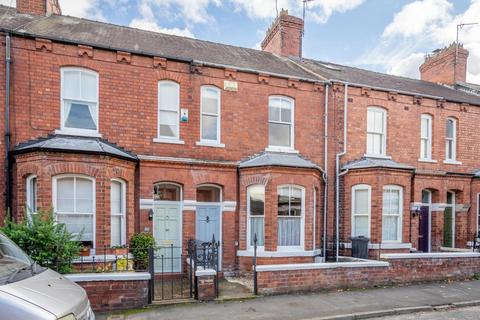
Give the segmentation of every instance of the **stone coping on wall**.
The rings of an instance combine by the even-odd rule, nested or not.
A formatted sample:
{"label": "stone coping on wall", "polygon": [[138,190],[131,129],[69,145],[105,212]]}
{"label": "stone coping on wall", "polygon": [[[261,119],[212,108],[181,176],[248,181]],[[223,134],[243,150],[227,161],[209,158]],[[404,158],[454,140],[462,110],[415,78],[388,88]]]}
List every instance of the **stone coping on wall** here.
{"label": "stone coping on wall", "polygon": [[368,260],[363,260],[359,259],[355,261],[335,262],[304,263],[293,264],[259,265],[255,268],[257,272],[284,271],[304,270],[323,269],[350,268],[356,268],[379,267],[388,267],[390,266],[389,262],[384,261]]}
{"label": "stone coping on wall", "polygon": [[150,280],[151,275],[147,272],[109,272],[105,273],[77,273],[67,274],[63,276],[70,280],[75,282],[98,281],[133,281]]}
{"label": "stone coping on wall", "polygon": [[[311,257],[321,255],[321,248],[316,250],[305,251],[303,250],[279,251],[271,251],[257,250],[257,257],[265,258],[288,257]],[[253,248],[248,250],[237,250],[237,256],[242,257],[254,257],[254,252]]]}
{"label": "stone coping on wall", "polygon": [[381,254],[381,259],[421,259],[427,258],[440,259],[446,258],[444,259],[453,258],[480,258],[480,253],[476,252],[434,252],[430,253],[401,253]]}

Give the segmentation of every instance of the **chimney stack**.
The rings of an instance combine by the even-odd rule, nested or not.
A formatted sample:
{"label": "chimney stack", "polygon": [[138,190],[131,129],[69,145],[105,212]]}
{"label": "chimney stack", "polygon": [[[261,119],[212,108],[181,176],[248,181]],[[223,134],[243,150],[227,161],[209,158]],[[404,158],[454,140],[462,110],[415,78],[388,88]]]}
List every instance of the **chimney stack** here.
{"label": "chimney stack", "polygon": [[282,9],[279,15],[275,20],[267,31],[265,38],[262,42],[261,46],[262,50],[281,56],[288,57],[290,56],[295,57],[302,57],[302,37],[304,22],[302,19],[289,15],[287,10]]}
{"label": "chimney stack", "polygon": [[466,82],[467,62],[469,52],[460,43],[457,49],[457,44],[454,43],[449,46],[442,49],[436,49],[433,53],[426,56],[424,62],[419,68],[422,80],[454,86],[457,82]]}
{"label": "chimney stack", "polygon": [[17,12],[21,14],[26,14],[44,16],[50,14],[56,14],[61,15],[61,11],[60,6],[58,0],[16,0],[16,4]]}

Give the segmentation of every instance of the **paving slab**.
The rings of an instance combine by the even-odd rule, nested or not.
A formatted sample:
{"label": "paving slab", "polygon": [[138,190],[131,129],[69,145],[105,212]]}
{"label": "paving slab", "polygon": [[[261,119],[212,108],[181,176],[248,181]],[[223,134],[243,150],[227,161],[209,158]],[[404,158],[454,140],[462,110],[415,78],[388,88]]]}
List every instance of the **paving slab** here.
{"label": "paving slab", "polygon": [[166,306],[155,308],[138,313],[114,314],[99,314],[97,319],[140,319],[185,320],[209,320],[213,319],[246,320],[269,320],[330,319],[353,319],[377,317],[383,315],[392,314],[392,309],[397,314],[430,310],[448,305],[477,305],[480,301],[480,280],[474,281],[449,282],[422,284],[418,285],[346,291],[341,291],[305,294],[295,294],[266,297],[261,297],[252,300],[209,303],[200,303],[188,305]]}

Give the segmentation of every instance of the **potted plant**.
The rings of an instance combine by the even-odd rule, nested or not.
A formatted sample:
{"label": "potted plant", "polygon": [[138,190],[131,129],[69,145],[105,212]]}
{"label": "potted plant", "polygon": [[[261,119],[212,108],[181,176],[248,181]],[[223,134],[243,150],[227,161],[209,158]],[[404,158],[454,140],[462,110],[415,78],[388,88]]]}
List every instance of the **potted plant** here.
{"label": "potted plant", "polygon": [[121,246],[114,246],[112,247],[114,255],[118,256],[121,255],[126,255],[128,254],[128,250],[125,245]]}
{"label": "potted plant", "polygon": [[85,257],[90,256],[90,247],[88,246],[81,246],[80,252],[80,256],[81,256]]}
{"label": "potted plant", "polygon": [[135,265],[135,269],[141,271],[147,270],[148,264],[148,252],[149,248],[155,246],[155,240],[152,234],[143,232],[143,233],[134,234],[130,240],[130,251],[134,257]]}

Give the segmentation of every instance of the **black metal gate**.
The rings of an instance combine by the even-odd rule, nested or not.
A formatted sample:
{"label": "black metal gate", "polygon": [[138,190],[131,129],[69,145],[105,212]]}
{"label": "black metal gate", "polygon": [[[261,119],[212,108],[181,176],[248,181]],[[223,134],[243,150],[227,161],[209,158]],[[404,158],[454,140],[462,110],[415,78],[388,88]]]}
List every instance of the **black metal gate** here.
{"label": "black metal gate", "polygon": [[158,246],[149,248],[149,261],[148,266],[151,277],[149,285],[149,302],[198,298],[196,271],[203,270],[212,269],[216,271],[215,281],[216,293],[218,297],[218,291],[219,251],[220,243],[213,238],[211,242],[204,242],[192,239],[188,241],[187,254],[182,254],[182,248],[173,246]]}

